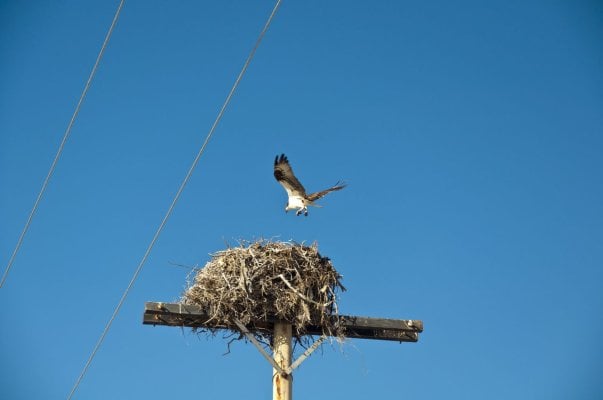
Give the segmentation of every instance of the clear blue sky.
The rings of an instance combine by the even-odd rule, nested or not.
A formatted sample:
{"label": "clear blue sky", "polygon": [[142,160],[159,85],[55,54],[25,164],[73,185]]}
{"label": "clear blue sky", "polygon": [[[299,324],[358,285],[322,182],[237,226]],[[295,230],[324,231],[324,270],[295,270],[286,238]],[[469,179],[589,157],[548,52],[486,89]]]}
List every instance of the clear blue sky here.
{"label": "clear blue sky", "polygon": [[[332,259],[349,290],[340,298],[342,314],[424,320],[425,331],[417,344],[357,341],[331,347],[307,360],[295,374],[295,398],[548,399],[603,399],[603,5],[595,1],[285,1],[177,207],[76,395],[77,399],[271,398],[271,368],[250,344],[236,343],[226,357],[226,340],[200,338],[177,328],[142,326],[144,301],[176,301],[184,288],[187,270],[171,264],[202,265],[227,242],[262,237],[319,243],[320,251]],[[53,178],[5,286],[0,291],[0,399],[65,399],[152,237],[273,6],[273,1],[131,1],[127,3]],[[4,268],[55,153],[119,1],[0,2],[0,256]],[[271,176],[274,155],[285,152],[308,190],[323,188],[345,178],[349,187],[326,198],[307,218],[284,214],[285,193]]]}

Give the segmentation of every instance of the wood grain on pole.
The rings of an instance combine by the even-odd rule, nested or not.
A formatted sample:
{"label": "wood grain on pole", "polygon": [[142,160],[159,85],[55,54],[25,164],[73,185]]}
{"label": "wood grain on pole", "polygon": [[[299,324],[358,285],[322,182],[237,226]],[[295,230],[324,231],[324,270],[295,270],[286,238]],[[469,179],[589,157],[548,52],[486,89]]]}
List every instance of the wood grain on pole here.
{"label": "wood grain on pole", "polygon": [[[292,360],[292,324],[282,321],[278,321],[274,323],[273,346],[273,357],[275,361],[282,369],[287,370],[291,364]],[[273,400],[292,400],[292,374],[282,374],[273,367]]]}

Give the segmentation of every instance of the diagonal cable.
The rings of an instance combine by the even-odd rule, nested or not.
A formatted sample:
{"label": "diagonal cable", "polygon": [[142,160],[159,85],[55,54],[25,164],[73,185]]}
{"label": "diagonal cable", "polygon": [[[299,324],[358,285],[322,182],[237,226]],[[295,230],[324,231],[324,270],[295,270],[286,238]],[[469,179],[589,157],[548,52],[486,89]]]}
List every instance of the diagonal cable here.
{"label": "diagonal cable", "polygon": [[162,221],[154,235],[130,281],[93,349],[78,378],[66,400],[70,400],[80,384],[92,361],[103,342],[112,324],[124,303],[126,298],[138,277],[149,255],[173,210],[181,194],[189,180],[196,166],[224,113],[230,101],[249,65],[254,56],[280,5],[281,0],[277,0],[273,9],[253,48],[247,58],[238,76],[220,110],[203,143],[178,190]]}
{"label": "diagonal cable", "polygon": [[125,0],[121,0],[100,50],[94,65],[83,90],[70,121],[67,127],[59,147],[45,179],[19,238],[16,246],[6,267],[0,283],[0,288],[4,285],[5,281],[23,242],[25,236],[31,224],[34,215],[44,194],[65,146],[66,142],[70,135],[73,126],[91,84],[109,41],[117,22]]}

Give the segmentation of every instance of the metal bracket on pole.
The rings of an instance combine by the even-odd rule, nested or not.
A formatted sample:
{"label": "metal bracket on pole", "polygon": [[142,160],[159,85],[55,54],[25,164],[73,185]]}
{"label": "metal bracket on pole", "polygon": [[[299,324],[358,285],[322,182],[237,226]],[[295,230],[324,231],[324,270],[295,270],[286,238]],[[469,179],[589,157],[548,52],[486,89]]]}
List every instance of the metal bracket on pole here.
{"label": "metal bracket on pole", "polygon": [[323,343],[327,336],[323,335],[318,339],[307,349],[291,364],[292,365],[287,368],[287,374],[291,374],[294,369],[295,369]]}
{"label": "metal bracket on pole", "polygon": [[236,325],[266,359],[280,374],[289,375],[323,343],[328,338],[324,334],[319,338],[308,348],[288,367],[284,369],[266,352],[262,346],[246,327],[239,320],[235,319],[234,321]]}
{"label": "metal bracket on pole", "polygon": [[234,322],[245,335],[260,352],[270,363],[279,373],[284,375],[288,375],[289,373],[279,366],[271,356],[266,352],[262,346],[249,331],[238,319],[235,319]]}

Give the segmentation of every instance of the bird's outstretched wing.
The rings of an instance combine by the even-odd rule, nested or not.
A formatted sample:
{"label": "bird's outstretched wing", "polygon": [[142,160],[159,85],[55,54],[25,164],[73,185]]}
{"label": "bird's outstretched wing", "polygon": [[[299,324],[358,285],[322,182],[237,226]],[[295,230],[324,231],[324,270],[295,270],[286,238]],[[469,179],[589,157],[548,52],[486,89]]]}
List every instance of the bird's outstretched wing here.
{"label": "bird's outstretched wing", "polygon": [[307,195],[306,197],[310,202],[317,200],[321,198],[330,192],[335,191],[341,190],[347,186],[346,184],[342,182],[338,182],[333,186],[327,189]]}
{"label": "bird's outstretched wing", "polygon": [[286,190],[288,195],[290,196],[294,195],[298,196],[305,197],[305,189],[303,186],[295,176],[286,156],[282,153],[279,158],[277,154],[274,164],[274,175],[276,179]]}

